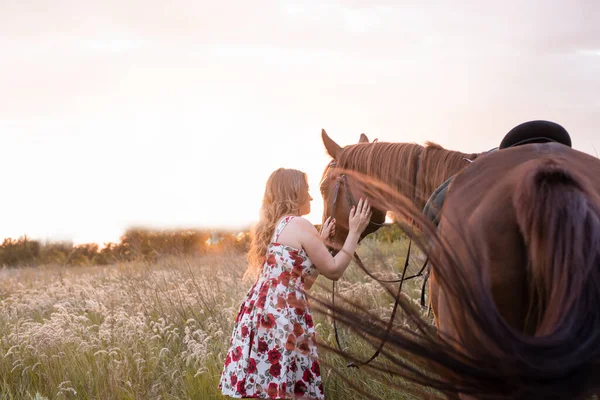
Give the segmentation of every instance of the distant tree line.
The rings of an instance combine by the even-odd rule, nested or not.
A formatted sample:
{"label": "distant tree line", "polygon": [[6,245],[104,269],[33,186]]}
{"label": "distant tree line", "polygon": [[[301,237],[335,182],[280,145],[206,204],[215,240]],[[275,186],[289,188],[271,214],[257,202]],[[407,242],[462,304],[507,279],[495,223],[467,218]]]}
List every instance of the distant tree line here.
{"label": "distant tree line", "polygon": [[[193,230],[153,230],[138,228],[133,228],[126,231],[121,237],[118,243],[107,243],[103,246],[93,243],[75,245],[67,242],[43,242],[24,236],[17,239],[8,238],[4,240],[0,246],[0,267],[55,265],[78,266],[97,265],[106,265],[118,262],[139,261],[157,261],[160,257],[184,255],[188,256],[227,251],[243,253],[248,251],[250,243],[250,234],[246,232],[239,233]],[[400,227],[394,224],[387,224],[369,237],[382,242],[392,242],[404,239],[405,235]],[[320,224],[315,227],[320,230]]]}
{"label": "distant tree line", "polygon": [[211,252],[232,251],[247,252],[250,241],[248,233],[215,232],[195,230],[180,230],[162,231],[133,228],[126,231],[121,237],[118,243],[107,243],[103,246],[93,243],[75,245],[67,242],[43,242],[24,236],[17,239],[5,238],[0,246],[0,267],[52,265],[84,266],[89,265],[108,265],[116,262],[139,261],[154,261],[163,256],[201,255]]}

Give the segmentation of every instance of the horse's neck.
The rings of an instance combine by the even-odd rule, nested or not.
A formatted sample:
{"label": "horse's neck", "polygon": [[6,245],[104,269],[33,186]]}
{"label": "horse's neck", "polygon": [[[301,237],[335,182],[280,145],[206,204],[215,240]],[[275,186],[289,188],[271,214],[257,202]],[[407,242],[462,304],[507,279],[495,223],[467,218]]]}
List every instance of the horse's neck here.
{"label": "horse's neck", "polygon": [[383,171],[378,170],[373,166],[372,173],[375,177],[391,187],[396,192],[410,199],[417,208],[422,209],[432,192],[449,178],[462,170],[476,155],[463,153],[444,149],[436,145],[426,147],[422,146],[412,149],[410,155],[394,174],[387,174]]}
{"label": "horse's neck", "polygon": [[421,163],[417,177],[417,190],[419,193],[415,205],[422,208],[429,197],[436,189],[448,179],[458,173],[470,163],[473,159],[477,157],[477,154],[470,154],[439,148],[424,148],[421,154]]}

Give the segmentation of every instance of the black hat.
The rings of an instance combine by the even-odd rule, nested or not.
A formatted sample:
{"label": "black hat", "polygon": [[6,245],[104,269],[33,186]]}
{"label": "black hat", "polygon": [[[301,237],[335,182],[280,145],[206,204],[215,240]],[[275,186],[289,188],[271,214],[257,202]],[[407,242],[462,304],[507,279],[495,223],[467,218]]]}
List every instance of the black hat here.
{"label": "black hat", "polygon": [[571,139],[569,133],[560,125],[553,122],[540,120],[526,122],[519,125],[510,130],[505,136],[500,144],[499,149],[532,143],[536,143],[557,142],[572,148]]}

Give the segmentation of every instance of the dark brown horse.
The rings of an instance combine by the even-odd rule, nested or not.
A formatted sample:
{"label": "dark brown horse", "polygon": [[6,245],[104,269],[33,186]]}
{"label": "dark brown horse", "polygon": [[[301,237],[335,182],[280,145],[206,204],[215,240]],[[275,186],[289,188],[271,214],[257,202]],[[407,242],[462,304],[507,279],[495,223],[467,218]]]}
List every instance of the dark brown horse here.
{"label": "dark brown horse", "polygon": [[[458,176],[447,199],[440,225],[440,236],[452,250],[461,274],[449,274],[444,265],[433,267],[431,281],[433,309],[439,331],[456,341],[456,346],[470,357],[498,361],[497,367],[505,369],[495,379],[505,385],[500,392],[510,397],[535,398],[576,398],[586,396],[600,387],[600,160],[559,144],[535,144],[498,152],[483,158]],[[461,279],[462,292],[447,281]],[[465,307],[467,302],[472,303],[474,308]]]}
{"label": "dark brown horse", "polygon": [[[361,193],[354,188],[347,172],[352,171],[364,174],[376,180],[384,182],[397,192],[413,200],[416,207],[422,209],[431,193],[447,179],[461,170],[477,157],[479,153],[468,154],[444,149],[435,143],[427,142],[426,146],[410,143],[370,142],[365,134],[361,134],[359,143],[347,146],[343,148],[330,138],[323,129],[322,138],[326,149],[333,161],[326,167],[321,181],[320,190],[324,200],[323,220],[332,215],[336,218],[336,234],[333,240],[333,245],[341,247],[348,233],[347,222],[352,200],[358,201]],[[373,216],[370,224],[363,234],[363,237],[377,230],[385,221],[387,209],[380,207],[376,201],[373,205]]]}
{"label": "dark brown horse", "polygon": [[[402,307],[418,326],[417,331],[395,330],[388,337],[386,355],[392,366],[385,370],[423,385],[436,388],[449,395],[486,399],[582,399],[600,390],[600,160],[557,143],[525,145],[492,153],[473,162],[456,177],[446,199],[438,231],[412,204],[412,199],[402,196],[382,201],[388,209],[406,217],[412,216],[421,224],[424,235],[422,248],[431,248],[432,278],[430,282],[437,332],[433,332],[424,321],[403,302]],[[387,335],[382,325],[360,320],[342,309],[335,310],[352,329],[379,339]],[[353,176],[359,191],[367,196],[380,196],[382,185],[362,181],[359,176]]]}

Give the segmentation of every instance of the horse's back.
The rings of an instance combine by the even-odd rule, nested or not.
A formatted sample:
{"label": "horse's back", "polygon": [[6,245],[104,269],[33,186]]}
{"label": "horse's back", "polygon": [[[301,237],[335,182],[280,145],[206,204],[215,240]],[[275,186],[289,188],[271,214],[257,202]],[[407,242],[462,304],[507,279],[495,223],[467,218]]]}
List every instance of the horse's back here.
{"label": "horse's back", "polygon": [[[468,213],[461,213],[460,210],[475,210],[481,205],[486,205],[490,208],[494,208],[494,204],[487,204],[483,198],[493,195],[494,191],[501,192],[500,188],[507,189],[519,184],[522,177],[520,173],[527,169],[527,164],[535,160],[543,159],[553,161],[592,184],[598,194],[600,190],[600,160],[587,154],[560,144],[551,143],[535,144],[506,149],[489,154],[476,160],[455,177],[447,201],[447,209],[452,215],[461,216],[468,215]],[[505,197],[511,193],[505,192],[503,197],[500,192],[495,194],[499,198]]]}
{"label": "horse's back", "polygon": [[[514,195],[527,172],[535,168],[542,159],[559,166],[587,184],[596,194],[600,194],[600,160],[584,153],[560,144],[550,143],[521,146],[492,153],[480,158],[464,169],[453,181],[445,202],[440,225],[440,231],[445,240],[454,244],[455,255],[461,260],[461,264],[472,264],[469,260],[476,259],[481,266],[486,265],[491,290],[497,307],[507,322],[516,329],[526,331],[525,321],[528,308],[524,306],[529,299],[527,271],[527,249],[517,223]],[[532,204],[528,207],[537,207]]]}
{"label": "horse's back", "polygon": [[501,394],[508,398],[580,398],[600,389],[600,373],[596,367],[600,362],[600,294],[597,287],[600,277],[597,262],[600,257],[600,159],[557,143],[527,145],[506,149],[481,157],[456,176],[446,198],[439,228],[439,240],[433,250],[438,253],[431,272],[431,300],[440,334],[467,353],[475,366],[486,371],[473,374],[466,369],[458,371],[453,379],[484,394]]}

